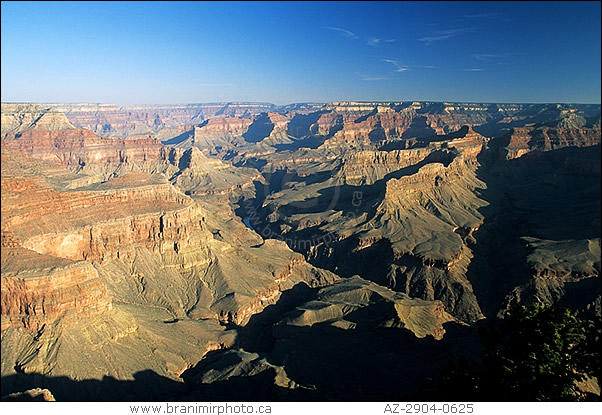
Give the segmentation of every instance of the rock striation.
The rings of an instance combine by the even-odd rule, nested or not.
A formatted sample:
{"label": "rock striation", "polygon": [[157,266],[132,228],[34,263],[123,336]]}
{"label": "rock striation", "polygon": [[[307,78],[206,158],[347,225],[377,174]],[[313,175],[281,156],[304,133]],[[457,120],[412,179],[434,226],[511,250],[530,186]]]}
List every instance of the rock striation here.
{"label": "rock striation", "polygon": [[29,127],[19,132],[9,132],[3,138],[3,148],[29,154],[34,158],[45,161],[58,162],[72,169],[85,168],[87,169],[109,165],[115,167],[121,163],[143,164],[147,162],[167,160],[165,148],[158,142],[150,138],[129,140],[115,139],[107,139],[99,137],[91,131],[74,127],[62,113],[50,111],[40,117]]}
{"label": "rock striation", "polygon": [[[252,316],[278,300],[281,293],[302,280],[311,285],[327,284],[335,275],[312,266],[282,242],[265,241],[237,219],[228,204],[227,199],[259,179],[257,170],[245,169],[246,174],[235,174],[230,164],[208,158],[196,148],[187,151],[167,148],[154,139],[105,139],[69,123],[63,115],[50,109],[31,122],[15,114],[20,108],[6,108],[29,124],[12,129],[2,139],[2,362],[3,388],[18,389],[23,375],[34,373],[75,379],[86,377],[99,379],[108,374],[122,380],[139,371],[150,370],[173,379],[211,350],[232,346],[237,334],[225,327],[244,325]],[[59,393],[64,393],[59,384],[53,383]]]}
{"label": "rock striation", "polygon": [[232,103],[187,104],[179,105],[135,105],[120,107],[109,104],[90,104],[86,103],[74,104],[43,104],[63,113],[77,126],[88,129],[104,137],[123,137],[140,134],[153,134],[165,129],[174,129],[178,127],[187,126],[191,127],[202,123],[208,119],[216,117],[227,117],[248,118],[258,113],[273,110],[275,105],[267,103]]}
{"label": "rock striation", "polygon": [[103,104],[2,104],[1,304],[2,388],[5,394],[46,387],[61,401],[76,389],[81,399],[228,399],[234,387],[248,391],[249,398],[346,400],[358,394],[377,400],[424,397],[431,380],[446,366],[450,357],[479,353],[471,327],[483,318],[492,318],[516,303],[542,302],[567,306],[589,317],[600,313],[600,106],[563,104],[491,104],[436,102],[340,102],[325,104],[292,104],[232,103],[117,107]]}
{"label": "rock striation", "polygon": [[[441,340],[445,332],[442,324],[456,320],[444,311],[443,304],[437,301],[430,302],[411,298],[406,295],[389,290],[355,276],[317,291],[315,299],[299,306],[285,316],[279,325],[298,327],[310,327],[315,324],[326,323],[345,330],[351,330],[368,323],[374,327],[405,328],[419,338],[430,336],[437,340]],[[276,330],[280,330],[281,326],[276,326]]]}
{"label": "rock striation", "polygon": [[106,285],[92,265],[84,262],[79,262],[49,270],[39,269],[31,269],[14,274],[8,273],[3,273],[2,280],[1,313],[2,323],[2,330],[12,327],[24,327],[30,330],[38,331],[46,325],[55,323],[59,319],[65,322],[96,316],[111,310],[112,306],[111,298]]}
{"label": "rock striation", "polygon": [[504,149],[506,153],[505,157],[510,159],[520,157],[525,154],[535,150],[540,151],[548,151],[568,147],[585,147],[598,145],[601,141],[601,134],[600,125],[598,124],[590,128],[582,128],[569,126],[569,128],[532,127],[514,128],[508,133],[508,143]]}

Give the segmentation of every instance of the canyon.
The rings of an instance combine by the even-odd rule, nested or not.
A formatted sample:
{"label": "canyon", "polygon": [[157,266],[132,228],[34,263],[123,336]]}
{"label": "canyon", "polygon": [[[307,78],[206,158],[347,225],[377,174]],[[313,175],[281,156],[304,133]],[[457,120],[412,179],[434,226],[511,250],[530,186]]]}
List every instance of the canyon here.
{"label": "canyon", "polygon": [[584,318],[601,318],[600,198],[600,105],[558,104],[486,104],[438,102],[336,102],[324,104],[222,103],[117,107],[111,104],[66,104],[2,103],[1,331],[3,395],[46,388],[56,400],[232,400],[233,394],[242,400],[371,400],[428,399],[437,391],[432,379],[454,359],[480,353],[474,327],[499,317],[514,305],[536,302],[570,308]]}

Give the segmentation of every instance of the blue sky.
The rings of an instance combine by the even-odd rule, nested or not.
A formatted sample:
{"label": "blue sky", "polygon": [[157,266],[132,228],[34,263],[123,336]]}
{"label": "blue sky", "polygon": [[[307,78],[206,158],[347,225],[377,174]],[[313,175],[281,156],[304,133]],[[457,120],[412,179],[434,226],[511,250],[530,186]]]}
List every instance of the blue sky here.
{"label": "blue sky", "polygon": [[546,102],[601,103],[601,35],[600,2],[195,2],[1,2],[1,98],[3,102],[100,102],[120,104],[262,101],[277,103],[359,100],[397,101],[418,100],[473,102]]}

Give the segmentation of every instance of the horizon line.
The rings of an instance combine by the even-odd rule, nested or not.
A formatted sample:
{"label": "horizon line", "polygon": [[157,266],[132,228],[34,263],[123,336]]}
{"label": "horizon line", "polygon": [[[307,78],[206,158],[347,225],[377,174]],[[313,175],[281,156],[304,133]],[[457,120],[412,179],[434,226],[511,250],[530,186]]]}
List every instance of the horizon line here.
{"label": "horizon line", "polygon": [[347,100],[319,101],[294,101],[283,104],[278,104],[268,101],[215,101],[193,102],[167,103],[145,103],[119,104],[111,102],[75,101],[0,101],[1,104],[12,104],[69,105],[113,105],[121,108],[139,106],[153,106],[157,107],[164,106],[193,105],[218,105],[241,104],[270,105],[276,107],[282,107],[301,104],[312,105],[323,105],[345,103],[382,104],[422,103],[478,104],[496,104],[545,105],[559,104],[582,105],[602,105],[602,102],[554,101],[543,101],[539,102],[531,101],[478,101],[430,100],[414,100],[410,99],[404,100]]}

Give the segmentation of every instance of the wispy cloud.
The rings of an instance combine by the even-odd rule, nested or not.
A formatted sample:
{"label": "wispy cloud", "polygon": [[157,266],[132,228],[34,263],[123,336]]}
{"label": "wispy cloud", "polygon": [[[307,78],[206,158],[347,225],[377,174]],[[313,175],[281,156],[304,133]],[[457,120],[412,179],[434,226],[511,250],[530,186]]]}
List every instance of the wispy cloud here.
{"label": "wispy cloud", "polygon": [[364,73],[356,73],[357,77],[358,75],[362,81],[380,81],[388,79],[386,77],[369,75]]}
{"label": "wispy cloud", "polygon": [[463,71],[474,72],[481,72],[487,70],[483,68],[465,68],[467,69],[463,69]]}
{"label": "wispy cloud", "polygon": [[382,63],[383,62],[389,63],[395,66],[395,72],[404,72],[414,68],[417,69],[432,69],[436,68],[435,66],[431,65],[411,65],[413,66],[402,64],[398,61],[394,59],[381,59]]}
{"label": "wispy cloud", "polygon": [[396,42],[396,39],[385,39],[384,42],[387,43],[391,43]]}
{"label": "wispy cloud", "polygon": [[365,43],[370,46],[379,46],[381,39],[372,37]]}
{"label": "wispy cloud", "polygon": [[350,39],[358,39],[358,36],[354,33],[348,30],[336,27],[328,26],[327,25],[326,29],[337,32]]}
{"label": "wispy cloud", "polygon": [[381,61],[392,64],[396,67],[395,72],[403,72],[409,70],[409,67],[400,63],[399,61],[392,59],[381,59]]}
{"label": "wispy cloud", "polygon": [[455,28],[457,29],[440,30],[431,32],[426,35],[416,40],[423,42],[428,45],[434,42],[448,39],[457,36],[470,32],[475,30],[471,28]]}
{"label": "wispy cloud", "polygon": [[490,62],[490,61],[494,61],[500,59],[506,58],[510,55],[509,54],[503,53],[481,53],[477,54],[472,54],[473,57],[481,61]]}

